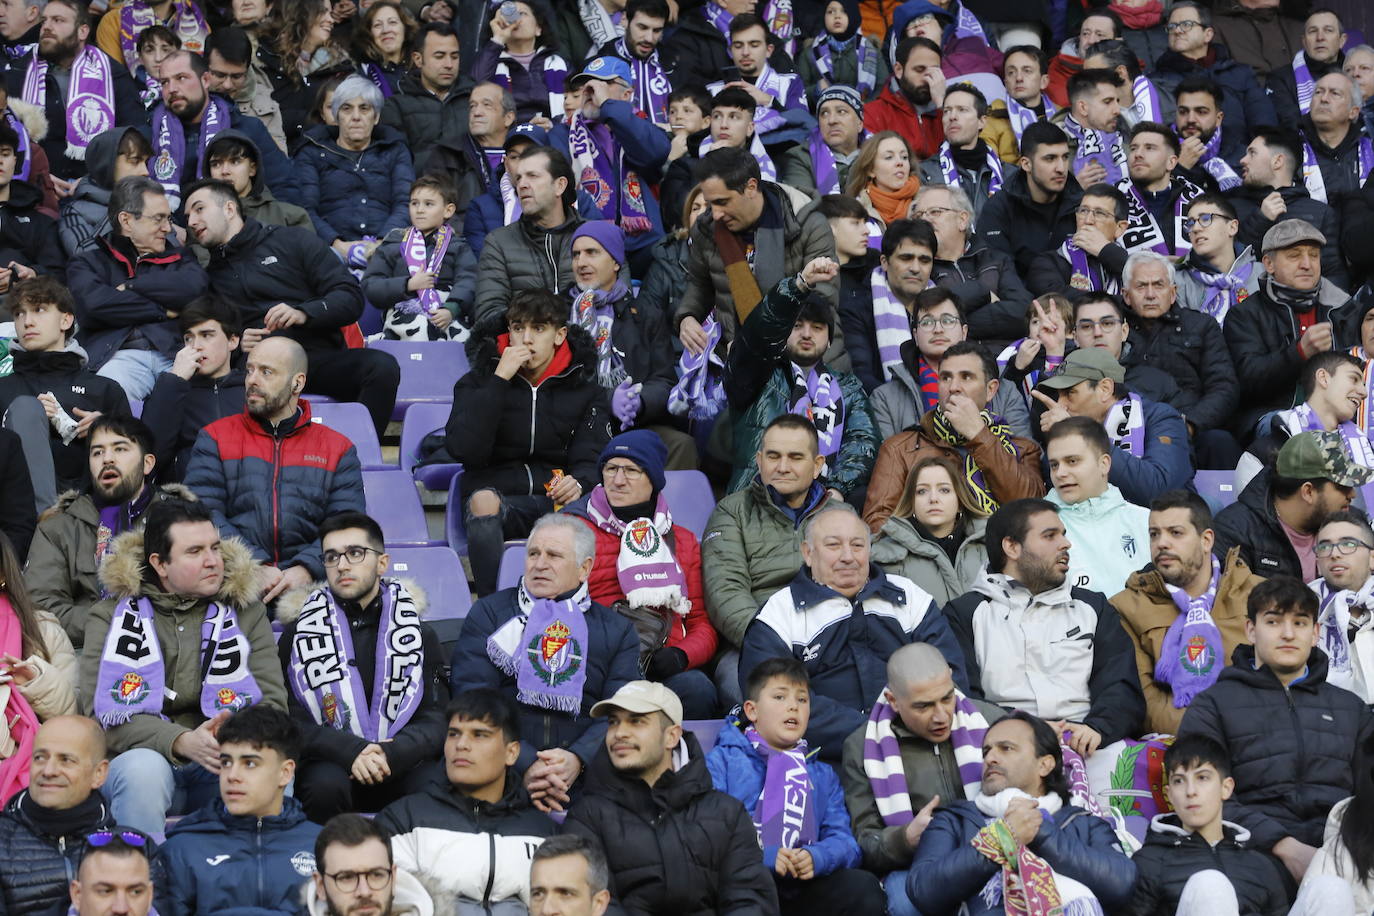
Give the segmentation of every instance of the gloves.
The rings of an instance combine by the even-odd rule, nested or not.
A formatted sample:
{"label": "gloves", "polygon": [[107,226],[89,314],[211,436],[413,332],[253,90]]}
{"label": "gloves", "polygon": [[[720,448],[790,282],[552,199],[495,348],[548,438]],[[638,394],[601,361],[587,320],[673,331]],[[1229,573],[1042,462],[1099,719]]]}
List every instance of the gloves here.
{"label": "gloves", "polygon": [[654,651],[650,656],[646,668],[646,675],[651,681],[661,682],[686,670],[688,666],[688,661],[685,651],[675,647],[664,647]]}
{"label": "gloves", "polygon": [[633,383],[629,378],[619,384],[612,394],[611,403],[613,414],[620,423],[622,431],[630,428],[642,407],[642,400],[640,394],[643,384]]}

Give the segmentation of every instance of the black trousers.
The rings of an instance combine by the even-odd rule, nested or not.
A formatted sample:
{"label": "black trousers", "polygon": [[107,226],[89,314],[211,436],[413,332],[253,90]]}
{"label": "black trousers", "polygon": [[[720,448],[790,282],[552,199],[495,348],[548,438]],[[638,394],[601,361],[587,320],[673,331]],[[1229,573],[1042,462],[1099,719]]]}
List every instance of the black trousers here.
{"label": "black trousers", "polygon": [[357,401],[367,408],[380,440],[384,434],[394,409],[400,378],[399,365],[391,354],[377,350],[363,349],[307,350],[309,362],[306,391],[321,394],[339,401]]}
{"label": "black trousers", "polygon": [[312,822],[323,824],[335,815],[346,812],[374,813],[402,797],[421,791],[432,781],[445,778],[438,761],[429,761],[403,772],[393,772],[391,779],[376,785],[367,785],[353,781],[349,770],[335,762],[315,758],[303,760],[296,776],[294,792]]}
{"label": "black trousers", "polygon": [[886,913],[887,898],[879,879],[872,873],[859,869],[843,869],[806,881],[787,879],[780,881],[778,887],[781,913],[785,916],[868,916]]}

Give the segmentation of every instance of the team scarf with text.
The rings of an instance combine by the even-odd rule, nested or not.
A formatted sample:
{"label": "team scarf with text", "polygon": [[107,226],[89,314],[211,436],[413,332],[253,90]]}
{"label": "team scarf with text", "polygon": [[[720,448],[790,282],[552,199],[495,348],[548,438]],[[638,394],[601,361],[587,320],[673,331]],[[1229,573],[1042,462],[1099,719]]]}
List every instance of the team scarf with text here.
{"label": "team scarf with text", "polygon": [[1128,397],[1116,402],[1109,411],[1105,421],[1104,426],[1113,444],[1120,446],[1133,457],[1140,458],[1144,457],[1145,435],[1145,419],[1142,401],[1138,394],[1131,392]]}
{"label": "team scarf with text", "polygon": [[[952,155],[948,141],[943,141],[937,152],[937,162],[946,185],[955,186],[960,184],[959,171]],[[986,164],[991,173],[988,189],[989,197],[1001,188],[1003,181],[1002,161],[990,145],[984,144],[986,151]]]}
{"label": "team scarf with text", "polygon": [[1128,203],[1128,227],[1117,242],[1129,252],[1150,249],[1167,257],[1186,253],[1191,247],[1190,238],[1182,229],[1183,216],[1189,203],[1204,192],[1202,188],[1182,176],[1174,176],[1170,182],[1175,191],[1173,205],[1173,229],[1174,251],[1170,250],[1165,232],[1146,203],[1143,196],[1128,176],[1116,184],[1126,195]]}
{"label": "team scarf with text", "polygon": [[1212,575],[1208,589],[1200,596],[1192,597],[1183,589],[1165,582],[1165,586],[1179,611],[1165,635],[1154,671],[1155,679],[1170,686],[1174,708],[1181,709],[1188,707],[1196,696],[1214,684],[1225,664],[1224,647],[1221,633],[1211,616],[1220,580],[1220,566],[1217,557],[1211,556]]}
{"label": "team scarf with text", "polygon": [[1010,122],[1016,136],[1018,144],[1026,127],[1037,121],[1050,119],[1057,110],[1048,96],[1042,94],[1041,98],[1044,109],[1043,116],[1037,113],[1034,108],[1022,105],[1015,99],[1008,95],[1006,102]]}
{"label": "team scarf with text", "polygon": [[617,223],[627,236],[640,235],[653,229],[646,207],[643,186],[636,172],[627,165],[621,145],[617,142],[608,126],[603,123],[589,121],[580,111],[573,115],[569,131],[568,142],[570,157],[581,187],[591,195],[604,217]]}
{"label": "team scarf with text", "polygon": [[669,125],[667,97],[672,93],[672,86],[661,64],[658,49],[654,50],[648,58],[640,59],[629,52],[624,36],[616,40],[614,53],[629,64],[633,75],[634,95],[632,103],[636,111],[647,116],[652,123],[661,126]]}
{"label": "team scarf with text", "polygon": [[643,517],[624,522],[616,515],[603,486],[598,484],[590,495],[587,505],[588,515],[597,528],[617,539],[620,545],[617,557],[617,580],[631,607],[648,607],[667,609],[684,618],[691,609],[685,574],[669,543],[673,528],[673,520],[664,494],[660,491],[657,495],[653,518]]}
{"label": "team scarf with text", "polygon": [[[1210,137],[1206,141],[1202,158],[1199,163],[1206,172],[1213,177],[1221,191],[1226,192],[1241,186],[1241,178],[1232,167],[1220,154],[1223,126],[1219,123]],[[1184,138],[1179,134],[1177,126],[1173,127],[1175,134],[1181,142]]]}
{"label": "team scarf with text", "polygon": [[1297,93],[1298,104],[1302,114],[1306,115],[1310,114],[1312,99],[1314,94],[1316,81],[1312,76],[1303,51],[1299,50],[1295,55],[1292,62]]}
{"label": "team scarf with text", "polygon": [[707,345],[701,353],[694,353],[685,347],[677,365],[678,381],[669,392],[668,409],[671,414],[697,420],[713,419],[727,403],[723,385],[724,359],[716,352],[722,336],[722,328],[713,309],[702,324],[702,329],[707,338]]}
{"label": "team scarf with text", "polygon": [[1230,309],[1248,297],[1248,282],[1256,266],[1252,259],[1241,264],[1239,256],[1228,272],[1206,271],[1196,267],[1191,269],[1193,276],[1208,290],[1201,310],[1214,318],[1223,327],[1225,318]]}
{"label": "team scarf with text", "polygon": [[[931,430],[936,440],[959,451],[963,458],[963,478],[978,509],[985,515],[991,515],[1001,506],[992,493],[981,468],[968,447],[968,443],[954,428],[942,410],[937,407],[931,413]],[[1003,419],[993,415],[990,411],[983,410],[980,414],[988,431],[1002,448],[1019,461],[1021,452],[1014,441],[1012,427]]]}
{"label": "team scarf with text", "polygon": [[806,767],[807,742],[802,738],[792,749],[780,751],[771,747],[752,725],[744,729],[744,736],[755,752],[765,763],[765,777],[760,795],[752,810],[752,817],[761,845],[765,848],[801,849],[816,842],[819,836],[819,814],[815,788]]}
{"label": "team scarf with text", "polygon": [[768,33],[780,40],[789,58],[795,60],[797,52],[797,40],[795,34],[793,4],[792,0],[768,0],[759,12],[767,27]]}
{"label": "team scarf with text", "polygon": [[[1328,195],[1323,174],[1319,162],[1312,144],[1304,138],[1302,170],[1304,183],[1312,199],[1326,203]],[[1362,187],[1374,168],[1374,145],[1369,136],[1361,133],[1358,144],[1357,165],[1359,183]]]}
{"label": "team scarf with text", "polygon": [[1080,248],[1069,238],[1059,247],[1059,254],[1070,264],[1070,273],[1069,286],[1075,290],[1088,291],[1103,291],[1115,295],[1120,293],[1120,286],[1118,278],[1108,272],[1099,260],[1095,267],[1088,253]]}
{"label": "team scarf with text", "polygon": [[1107,172],[1103,181],[1109,184],[1118,184],[1126,174],[1127,159],[1124,146],[1119,133],[1100,131],[1082,125],[1070,114],[1065,117],[1063,129],[1078,142],[1072,169],[1074,173],[1080,172],[1089,161],[1099,162]]}
{"label": "team scarf with text", "polygon": [[827,33],[813,44],[811,51],[819,77],[833,82],[834,59],[853,46],[856,56],[857,75],[855,87],[863,98],[867,98],[876,86],[880,52],[867,41],[861,31],[857,31],[848,39],[842,39]]}
{"label": "team scarf with text", "polygon": [[790,365],[792,374],[789,412],[806,417],[816,429],[819,438],[820,454],[827,462],[827,468],[833,468],[833,459],[838,455],[843,437],[845,412],[842,391],[837,376],[831,371],[821,371],[819,362],[805,371],[794,363]]}
{"label": "team scarf with text", "polygon": [[[115,125],[116,106],[111,59],[92,44],[87,44],[73,62],[65,110],[66,122],[65,135],[67,142],[65,153],[72,160],[84,160],[88,144],[96,136]],[[49,63],[39,56],[36,45],[29,60],[21,94],[23,100],[40,108],[46,108],[46,81]]]}
{"label": "team scarf with text", "polygon": [[373,62],[363,62],[362,67],[363,72],[377,88],[384,98],[390,98],[395,92],[390,80],[380,66]]}
{"label": "team scarf with text", "polygon": [[623,36],[626,24],[623,10],[609,14],[598,0],[578,0],[579,18],[591,40],[590,45],[592,49],[598,49],[608,42]]}
{"label": "team scarf with text", "polygon": [[[401,252],[408,276],[412,277],[423,271],[437,276],[443,264],[446,253],[454,233],[451,227],[446,222],[435,233],[433,251],[427,257],[425,234],[417,228],[409,227],[401,243]],[[436,288],[417,290],[414,297],[398,302],[393,308],[403,314],[422,314],[433,317],[447,297],[447,291]]]}
{"label": "team scarf with text", "polygon": [[1319,644],[1328,657],[1328,683],[1359,693],[1352,659],[1350,629],[1353,608],[1363,608],[1366,615],[1374,610],[1374,576],[1370,576],[1358,590],[1332,589],[1322,577],[1312,581],[1308,587],[1318,596],[1319,606],[1317,625],[1319,633]]}
{"label": "team scarf with text", "polygon": [[616,350],[611,333],[615,317],[614,305],[631,293],[623,280],[617,278],[611,290],[589,289],[575,293],[571,311],[571,322],[587,332],[596,346],[598,383],[608,391],[612,391],[629,377],[624,367],[623,355]]}
{"label": "team scarf with text", "polygon": [[871,287],[876,340],[885,381],[893,378],[895,369],[902,365],[901,347],[904,342],[911,340],[911,321],[908,311],[891,290],[885,269],[880,265],[874,268],[871,277]]}
{"label": "team scarf with text", "polygon": [[1133,104],[1130,108],[1130,112],[1136,123],[1143,121],[1159,122],[1163,120],[1163,108],[1158,90],[1143,74],[1135,78],[1132,85]]}

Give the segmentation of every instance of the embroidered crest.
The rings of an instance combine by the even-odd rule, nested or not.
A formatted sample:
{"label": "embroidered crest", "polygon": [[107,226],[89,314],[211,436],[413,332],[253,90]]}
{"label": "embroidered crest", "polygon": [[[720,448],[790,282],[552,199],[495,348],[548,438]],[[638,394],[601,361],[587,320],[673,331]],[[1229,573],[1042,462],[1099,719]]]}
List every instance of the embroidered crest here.
{"label": "embroidered crest", "polygon": [[658,551],[661,537],[648,518],[640,518],[631,523],[627,530],[627,544],[632,552],[641,557],[651,557]]}
{"label": "embroidered crest", "polygon": [[1074,272],[1070,279],[1069,285],[1073,288],[1079,290],[1091,290],[1091,283],[1087,275],[1081,272]]}
{"label": "embroidered crest", "polygon": [[1122,549],[1124,554],[1129,557],[1134,557],[1136,554],[1136,545],[1135,536],[1128,534],[1121,536]]}
{"label": "embroidered crest", "polygon": [[336,694],[331,690],[326,690],[322,702],[322,712],[327,726],[342,730],[348,729],[350,721],[349,708],[344,704],[339,703]]}
{"label": "embroidered crest", "polygon": [[578,640],[571,638],[571,629],[560,620],[555,620],[528,644],[527,653],[536,676],[549,686],[557,686],[571,679],[581,667],[583,662],[583,650]]}
{"label": "embroidered crest", "polygon": [[1238,305],[1249,297],[1250,293],[1247,287],[1241,287],[1236,290],[1236,304]]}
{"label": "embroidered crest", "polygon": [[169,180],[176,172],[176,164],[169,150],[164,149],[153,163],[153,169],[154,177],[161,181]]}
{"label": "embroidered crest", "polygon": [[1215,654],[1202,635],[1193,635],[1183,647],[1179,663],[1190,673],[1199,676],[1209,673],[1215,665]]}
{"label": "embroidered crest", "polygon": [[131,671],[125,673],[110,690],[111,695],[114,701],[122,705],[135,705],[141,702],[148,694],[148,688],[144,679],[140,674]]}
{"label": "embroidered crest", "polygon": [[216,710],[226,710],[237,711],[251,704],[251,699],[241,694],[229,687],[221,687],[216,693],[214,699],[214,706]]}
{"label": "embroidered crest", "polygon": [[581,177],[581,185],[593,198],[599,207],[604,209],[610,203],[612,190],[610,186],[595,169],[589,166],[583,169]]}

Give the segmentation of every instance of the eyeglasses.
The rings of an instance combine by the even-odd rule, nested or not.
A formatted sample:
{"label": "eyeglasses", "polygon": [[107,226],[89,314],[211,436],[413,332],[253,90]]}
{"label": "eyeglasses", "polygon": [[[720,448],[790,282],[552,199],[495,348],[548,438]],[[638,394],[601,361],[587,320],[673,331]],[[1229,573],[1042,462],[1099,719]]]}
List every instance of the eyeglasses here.
{"label": "eyeglasses", "polygon": [[1336,541],[1319,541],[1314,548],[1314,552],[1317,557],[1329,557],[1333,551],[1341,555],[1348,555],[1354,553],[1358,548],[1374,549],[1374,545],[1367,544],[1355,538],[1343,538]]}
{"label": "eyeglasses", "polygon": [[1186,218],[1182,221],[1182,225],[1185,232],[1191,232],[1195,226],[1200,226],[1204,228],[1209,227],[1216,220],[1227,218],[1222,214],[1208,212],[1199,214],[1195,217],[1190,217]]}
{"label": "eyeglasses", "polygon": [[1082,216],[1090,218],[1094,220],[1109,220],[1116,221],[1115,213],[1092,207],[1084,206],[1079,206],[1075,212],[1078,216]]}
{"label": "eyeglasses", "polygon": [[946,314],[937,318],[933,316],[924,316],[915,322],[916,327],[927,331],[935,329],[938,326],[944,329],[950,329],[962,323],[958,315]]}
{"label": "eyeglasses", "polygon": [[1174,23],[1170,23],[1165,26],[1167,32],[1171,33],[1184,32],[1188,31],[1202,24],[1196,20],[1185,20]]}
{"label": "eyeglasses", "polygon": [[226,82],[238,82],[245,81],[249,75],[247,70],[236,72],[228,72],[217,70],[212,68],[208,71],[215,80]]}
{"label": "eyeglasses", "polygon": [[173,221],[170,213],[166,214],[143,214],[136,218],[146,220],[160,226],[162,225],[171,226]]}
{"label": "eyeglasses", "polygon": [[1096,327],[1107,333],[1117,330],[1122,324],[1122,318],[1110,316],[1098,320],[1086,319],[1080,319],[1075,324],[1076,330],[1085,333],[1092,333]]}
{"label": "eyeglasses", "polygon": [[323,566],[331,568],[336,567],[339,563],[341,558],[346,558],[351,565],[359,564],[365,559],[368,552],[381,554],[381,552],[369,547],[355,545],[347,548],[342,552],[330,550],[323,553],[322,558]]}
{"label": "eyeglasses", "polygon": [[340,891],[347,893],[353,893],[358,887],[360,878],[365,878],[367,886],[373,890],[382,890],[391,883],[393,875],[392,868],[375,868],[365,872],[343,871],[331,874],[325,872],[325,876],[332,880]]}
{"label": "eyeglasses", "polygon": [[933,218],[948,213],[957,212],[953,208],[943,207],[930,207],[910,212],[913,218],[923,220],[928,222]]}
{"label": "eyeglasses", "polygon": [[627,483],[633,483],[638,481],[646,474],[643,470],[637,467],[629,465],[608,465],[602,468],[602,477],[606,480],[613,480],[617,474],[621,475]]}

